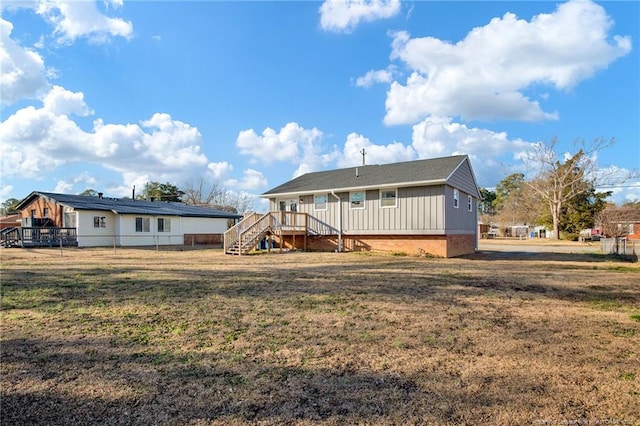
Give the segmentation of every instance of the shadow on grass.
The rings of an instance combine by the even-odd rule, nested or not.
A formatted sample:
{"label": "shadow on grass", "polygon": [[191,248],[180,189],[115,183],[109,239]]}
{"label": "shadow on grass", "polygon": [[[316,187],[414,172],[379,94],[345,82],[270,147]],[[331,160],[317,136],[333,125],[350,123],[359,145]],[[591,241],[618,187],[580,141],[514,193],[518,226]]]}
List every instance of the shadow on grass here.
{"label": "shadow on grass", "polygon": [[355,366],[336,369],[280,366],[249,360],[221,367],[206,354],[178,355],[148,351],[136,352],[137,347],[119,346],[105,339],[55,340],[5,340],[2,346],[3,372],[1,396],[3,424],[21,425],[124,424],[248,423],[287,424],[302,422],[405,424],[432,422],[452,424],[479,419],[493,411],[505,410],[520,403],[521,398],[531,397],[545,388],[544,381],[520,377],[510,380],[491,375],[466,379],[481,383],[493,383],[506,392],[486,393],[481,388],[468,386],[456,371],[447,368],[435,369],[410,378],[396,373],[375,373]]}
{"label": "shadow on grass", "polygon": [[[514,253],[490,252],[492,254],[480,253],[454,263],[412,258],[378,258],[373,261],[326,265],[301,263],[281,269],[277,263],[262,264],[259,269],[233,265],[211,270],[203,270],[199,268],[155,271],[153,266],[137,268],[69,268],[62,270],[28,269],[14,268],[3,272],[2,309],[40,309],[47,311],[74,308],[144,303],[154,305],[177,303],[190,304],[214,296],[229,298],[273,300],[291,299],[295,301],[309,297],[337,296],[366,301],[380,298],[416,300],[428,300],[434,303],[461,304],[465,297],[477,296],[489,291],[511,297],[521,295],[555,298],[581,302],[599,300],[617,300],[634,303],[640,301],[640,288],[636,284],[639,268],[633,268],[628,271],[619,266],[611,266],[610,270],[599,266],[588,266],[584,261],[579,264],[562,264],[547,262],[520,262],[519,255],[541,260],[548,256],[557,261],[561,255],[554,253]],[[599,282],[598,273],[614,274],[621,271],[615,282]],[[563,260],[591,258],[601,262],[601,256],[566,254]],[[504,260],[499,266],[485,261],[487,256],[492,260]],[[581,277],[572,281],[565,279],[573,275]]]}

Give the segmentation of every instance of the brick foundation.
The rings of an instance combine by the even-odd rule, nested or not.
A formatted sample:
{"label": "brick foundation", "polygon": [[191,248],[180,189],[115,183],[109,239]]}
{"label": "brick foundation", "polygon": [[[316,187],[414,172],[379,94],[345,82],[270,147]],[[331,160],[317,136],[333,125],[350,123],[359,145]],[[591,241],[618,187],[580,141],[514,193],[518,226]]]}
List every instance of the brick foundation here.
{"label": "brick foundation", "polygon": [[[410,255],[428,254],[440,257],[454,257],[474,253],[476,246],[476,235],[422,235],[418,236],[380,235],[345,236],[342,237],[343,251],[364,251],[401,252]],[[338,238],[335,234],[330,236],[307,236],[306,249],[310,251],[338,251]],[[292,236],[284,236],[282,248],[304,250],[304,236],[296,236],[294,245],[294,240]],[[275,249],[281,247],[277,236],[275,240]]]}
{"label": "brick foundation", "polygon": [[195,245],[222,245],[224,238],[222,234],[184,234],[184,246]]}

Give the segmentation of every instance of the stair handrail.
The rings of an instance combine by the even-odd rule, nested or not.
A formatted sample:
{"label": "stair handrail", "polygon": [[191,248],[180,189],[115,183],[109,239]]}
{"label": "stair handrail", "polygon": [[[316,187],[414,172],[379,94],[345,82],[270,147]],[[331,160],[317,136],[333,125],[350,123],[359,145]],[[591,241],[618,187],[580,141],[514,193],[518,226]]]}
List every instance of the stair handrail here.
{"label": "stair handrail", "polygon": [[245,217],[245,218],[232,227],[225,231],[224,236],[223,244],[224,252],[228,252],[229,248],[237,242],[239,241],[241,231],[250,226],[258,220],[260,216],[258,213],[254,212]]}
{"label": "stair handrail", "polygon": [[[240,250],[247,248],[257,242],[266,231],[272,228],[272,216],[271,212],[265,214],[260,217],[253,223],[247,227],[239,233],[239,240],[238,245]],[[245,240],[245,236],[250,237]]]}

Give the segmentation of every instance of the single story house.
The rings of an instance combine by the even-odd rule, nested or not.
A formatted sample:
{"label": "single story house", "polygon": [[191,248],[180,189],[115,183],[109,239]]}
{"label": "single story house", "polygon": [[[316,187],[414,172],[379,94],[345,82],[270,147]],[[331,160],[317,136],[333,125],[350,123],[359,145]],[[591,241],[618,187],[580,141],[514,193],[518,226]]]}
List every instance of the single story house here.
{"label": "single story house", "polygon": [[0,229],[13,228],[17,226],[20,226],[21,222],[21,219],[20,214],[16,213],[12,213],[8,215],[0,217]]}
{"label": "single story house", "polygon": [[[17,245],[55,245],[63,243],[80,247],[113,246],[147,246],[209,244],[221,243],[224,232],[241,218],[241,215],[204,207],[193,206],[178,202],[150,201],[114,198],[73,195],[34,191],[21,201],[16,207],[21,213],[22,227],[15,230],[21,234],[16,236],[19,240]],[[3,239],[6,241],[10,238],[6,234]]]}
{"label": "single story house", "polygon": [[370,165],[304,174],[260,195],[269,200],[269,214],[246,219],[225,235],[225,250],[229,253],[245,252],[266,236],[277,246],[314,250],[403,252],[407,254],[428,254],[444,257],[452,257],[476,252],[478,238],[477,209],[480,194],[469,158],[465,155],[380,165]]}

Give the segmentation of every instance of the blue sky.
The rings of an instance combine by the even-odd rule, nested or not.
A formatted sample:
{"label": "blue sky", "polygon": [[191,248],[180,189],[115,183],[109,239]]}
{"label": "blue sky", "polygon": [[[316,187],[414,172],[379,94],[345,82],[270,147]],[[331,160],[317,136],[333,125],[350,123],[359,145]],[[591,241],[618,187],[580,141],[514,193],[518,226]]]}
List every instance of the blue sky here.
{"label": "blue sky", "polygon": [[[640,2],[459,2],[374,0],[309,2],[305,1],[197,2],[11,0],[2,2],[0,149],[2,153],[0,199],[22,198],[34,190],[75,193],[91,188],[111,196],[130,196],[133,185],[140,189],[148,180],[178,184],[203,178],[235,192],[257,195],[300,174],[361,164],[364,147],[367,165],[468,153],[480,187],[492,187],[512,172],[529,172],[520,159],[536,144],[557,138],[559,152],[575,153],[574,141],[615,137],[615,146],[599,152],[598,167],[622,175],[640,167]],[[613,202],[640,201],[640,182],[637,178],[614,188]],[[258,199],[254,208],[265,208]]]}

